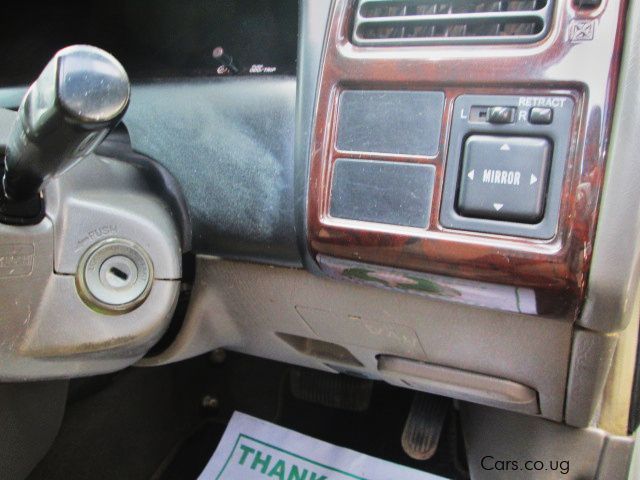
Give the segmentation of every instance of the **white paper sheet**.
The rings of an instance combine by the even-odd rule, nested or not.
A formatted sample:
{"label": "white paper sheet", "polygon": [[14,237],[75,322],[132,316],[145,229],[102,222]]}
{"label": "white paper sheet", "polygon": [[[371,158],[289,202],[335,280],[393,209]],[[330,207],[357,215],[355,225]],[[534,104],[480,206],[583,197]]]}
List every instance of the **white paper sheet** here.
{"label": "white paper sheet", "polygon": [[198,480],[393,480],[441,480],[442,477],[422,472],[365,455],[318,440],[256,418],[235,412],[213,456],[200,476]]}

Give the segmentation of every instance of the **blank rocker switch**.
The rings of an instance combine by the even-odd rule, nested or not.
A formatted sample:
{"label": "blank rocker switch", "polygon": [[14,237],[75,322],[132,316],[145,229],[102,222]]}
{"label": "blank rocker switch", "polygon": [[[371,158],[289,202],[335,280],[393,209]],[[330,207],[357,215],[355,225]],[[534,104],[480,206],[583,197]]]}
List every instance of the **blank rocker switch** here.
{"label": "blank rocker switch", "polygon": [[457,212],[463,216],[522,223],[538,223],[544,217],[544,213],[552,146],[546,138],[473,135],[467,138],[464,148],[457,202]]}
{"label": "blank rocker switch", "polygon": [[551,124],[553,119],[553,109],[546,107],[532,107],[529,113],[529,121],[531,124],[546,125]]}

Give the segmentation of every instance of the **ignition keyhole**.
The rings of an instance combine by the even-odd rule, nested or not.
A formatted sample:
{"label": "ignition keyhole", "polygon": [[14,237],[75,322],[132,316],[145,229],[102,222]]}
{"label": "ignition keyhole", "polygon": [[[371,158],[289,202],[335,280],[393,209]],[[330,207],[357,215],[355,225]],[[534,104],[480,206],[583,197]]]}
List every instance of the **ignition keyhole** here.
{"label": "ignition keyhole", "polygon": [[129,275],[125,272],[121,270],[116,267],[112,267],[109,272],[124,281],[127,281]]}
{"label": "ignition keyhole", "polygon": [[79,292],[85,301],[91,306],[96,306],[114,312],[127,312],[139,305],[146,297],[150,291],[153,278],[153,272],[151,263],[146,254],[140,247],[132,242],[122,239],[108,239],[95,246],[84,255],[80,267],[80,275],[77,282]]}
{"label": "ignition keyhole", "polygon": [[104,287],[111,290],[118,291],[123,291],[132,287],[136,281],[137,273],[137,267],[131,259],[123,255],[117,255],[106,259],[100,269],[100,278]]}

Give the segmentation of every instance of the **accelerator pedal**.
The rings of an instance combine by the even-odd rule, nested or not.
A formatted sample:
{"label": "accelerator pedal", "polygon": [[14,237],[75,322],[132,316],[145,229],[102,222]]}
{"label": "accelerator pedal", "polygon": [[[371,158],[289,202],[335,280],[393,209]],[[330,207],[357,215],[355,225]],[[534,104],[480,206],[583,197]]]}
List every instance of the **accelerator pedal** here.
{"label": "accelerator pedal", "polygon": [[290,372],[290,387],[292,395],[297,399],[324,406],[343,410],[361,412],[367,410],[370,404],[373,385],[373,381],[342,374],[335,374],[308,369],[292,368]]}
{"label": "accelerator pedal", "polygon": [[451,400],[447,398],[420,392],[416,392],[405,424],[401,440],[402,448],[408,456],[417,460],[428,460],[434,455],[437,449],[444,422],[451,405]]}

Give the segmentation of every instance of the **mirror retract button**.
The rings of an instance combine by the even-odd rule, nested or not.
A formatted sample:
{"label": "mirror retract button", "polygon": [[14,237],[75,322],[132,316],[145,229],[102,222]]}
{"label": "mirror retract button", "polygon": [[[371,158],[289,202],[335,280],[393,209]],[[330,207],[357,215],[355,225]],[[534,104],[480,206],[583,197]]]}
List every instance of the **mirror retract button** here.
{"label": "mirror retract button", "polygon": [[553,119],[553,109],[548,107],[532,107],[529,112],[529,123],[536,125],[547,125],[552,123]]}
{"label": "mirror retract button", "polygon": [[462,161],[462,169],[458,187],[457,209],[459,214],[463,216],[524,223],[538,223],[544,216],[552,144],[545,138],[481,135],[471,135],[465,143]]}

